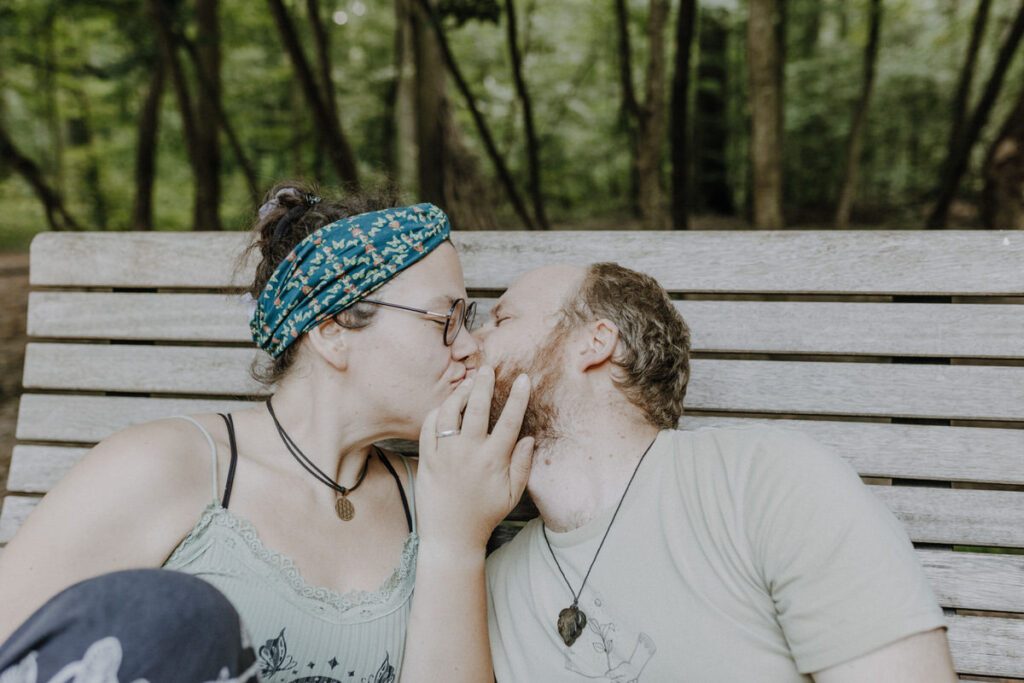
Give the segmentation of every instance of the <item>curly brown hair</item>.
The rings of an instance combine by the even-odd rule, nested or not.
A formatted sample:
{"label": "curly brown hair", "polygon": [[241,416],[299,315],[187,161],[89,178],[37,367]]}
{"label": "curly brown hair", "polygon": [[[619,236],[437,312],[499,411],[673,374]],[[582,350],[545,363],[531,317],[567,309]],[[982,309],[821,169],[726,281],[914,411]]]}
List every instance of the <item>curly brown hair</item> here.
{"label": "curly brown hair", "polygon": [[619,328],[619,348],[612,361],[619,371],[613,381],[629,402],[641,410],[649,423],[662,429],[675,429],[683,412],[683,405],[689,377],[690,330],[665,291],[653,277],[610,262],[601,262],[588,266],[580,288],[563,306],[559,327],[563,332],[602,317],[612,322]]}

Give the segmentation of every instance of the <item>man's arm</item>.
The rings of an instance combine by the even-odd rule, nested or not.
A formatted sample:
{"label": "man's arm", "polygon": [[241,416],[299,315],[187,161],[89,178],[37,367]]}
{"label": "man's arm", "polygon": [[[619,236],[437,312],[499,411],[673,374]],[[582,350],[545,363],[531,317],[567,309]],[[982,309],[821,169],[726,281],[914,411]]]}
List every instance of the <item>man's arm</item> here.
{"label": "man's arm", "polygon": [[813,674],[813,679],[818,683],[941,683],[954,682],[958,680],[954,670],[946,635],[943,629],[935,629],[907,637],[868,653]]}

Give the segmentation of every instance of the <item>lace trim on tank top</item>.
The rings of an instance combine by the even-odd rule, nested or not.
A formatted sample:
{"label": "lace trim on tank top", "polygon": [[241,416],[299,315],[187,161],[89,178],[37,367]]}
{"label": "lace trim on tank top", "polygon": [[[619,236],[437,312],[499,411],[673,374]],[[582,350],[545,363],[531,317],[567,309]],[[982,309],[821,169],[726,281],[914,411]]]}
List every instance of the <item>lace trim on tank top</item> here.
{"label": "lace trim on tank top", "polygon": [[339,611],[346,611],[354,608],[387,604],[396,592],[404,586],[414,570],[419,537],[416,533],[410,533],[406,539],[400,561],[389,578],[375,591],[356,590],[339,593],[329,588],[308,584],[291,558],[264,545],[255,528],[251,523],[221,506],[219,501],[212,501],[204,510],[197,524],[165,562],[165,566],[171,567],[180,560],[194,547],[212,526],[226,529],[242,540],[256,558],[266,566],[297,594],[306,599],[328,605]]}

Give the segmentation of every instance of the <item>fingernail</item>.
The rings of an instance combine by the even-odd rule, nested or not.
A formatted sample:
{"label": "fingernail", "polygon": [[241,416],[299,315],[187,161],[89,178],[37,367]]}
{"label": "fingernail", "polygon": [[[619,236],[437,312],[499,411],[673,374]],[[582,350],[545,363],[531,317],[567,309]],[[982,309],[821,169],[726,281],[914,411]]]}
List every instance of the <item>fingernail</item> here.
{"label": "fingernail", "polygon": [[515,384],[522,386],[527,383],[529,378],[526,374],[521,374],[515,379]]}

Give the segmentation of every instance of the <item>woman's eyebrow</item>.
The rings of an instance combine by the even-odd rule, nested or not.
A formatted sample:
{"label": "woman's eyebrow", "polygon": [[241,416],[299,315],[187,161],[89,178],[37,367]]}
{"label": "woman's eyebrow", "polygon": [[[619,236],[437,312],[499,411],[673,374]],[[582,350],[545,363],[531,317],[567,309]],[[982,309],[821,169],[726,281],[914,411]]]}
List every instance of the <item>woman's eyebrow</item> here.
{"label": "woman's eyebrow", "polygon": [[494,319],[498,319],[503,309],[503,303],[499,301],[491,310],[491,317]]}

